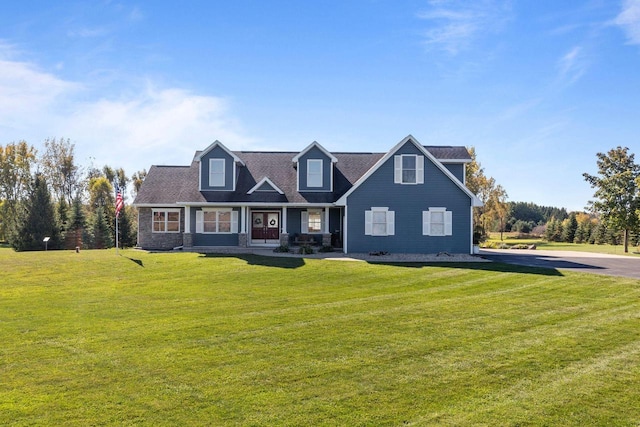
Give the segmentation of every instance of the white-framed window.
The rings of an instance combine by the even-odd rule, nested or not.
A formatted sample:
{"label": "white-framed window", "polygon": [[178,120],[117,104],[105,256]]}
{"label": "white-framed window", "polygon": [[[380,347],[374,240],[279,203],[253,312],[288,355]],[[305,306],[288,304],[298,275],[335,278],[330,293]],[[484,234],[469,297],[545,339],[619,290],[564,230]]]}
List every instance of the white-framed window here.
{"label": "white-framed window", "polygon": [[152,209],[152,233],[180,233],[180,209]]}
{"label": "white-framed window", "polygon": [[311,209],[306,211],[302,211],[301,220],[301,233],[322,233],[324,228],[324,219],[323,210],[319,209]]}
{"label": "white-framed window", "polygon": [[388,209],[388,207],[372,207],[371,210],[365,210],[365,235],[380,236],[389,236],[395,234],[395,212]]}
{"label": "white-framed window", "polygon": [[424,156],[412,154],[394,155],[394,183],[401,184],[424,184]]}
{"label": "white-framed window", "polygon": [[323,159],[307,159],[307,187],[323,187]]}
{"label": "white-framed window", "polygon": [[225,159],[219,159],[215,158],[209,160],[209,185],[212,187],[225,187]]}
{"label": "white-framed window", "polygon": [[209,234],[210,233],[223,234],[238,233],[238,212],[228,208],[221,208],[219,209],[203,209],[196,212],[196,232],[199,233]]}
{"label": "white-framed window", "polygon": [[448,236],[452,235],[452,212],[443,207],[435,207],[423,212],[423,235],[434,236]]}

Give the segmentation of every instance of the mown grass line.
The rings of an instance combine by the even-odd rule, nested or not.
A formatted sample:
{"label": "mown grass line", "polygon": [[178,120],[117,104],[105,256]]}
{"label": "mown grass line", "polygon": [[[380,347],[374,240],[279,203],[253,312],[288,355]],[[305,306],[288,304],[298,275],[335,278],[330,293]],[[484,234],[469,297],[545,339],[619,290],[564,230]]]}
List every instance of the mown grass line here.
{"label": "mown grass line", "polygon": [[392,265],[245,256],[204,256],[197,254],[152,254],[135,251],[103,251],[20,253],[0,249],[0,267],[3,271],[0,298],[0,424],[27,425],[202,425],[638,425],[640,418],[640,283],[635,280],[494,264]]}

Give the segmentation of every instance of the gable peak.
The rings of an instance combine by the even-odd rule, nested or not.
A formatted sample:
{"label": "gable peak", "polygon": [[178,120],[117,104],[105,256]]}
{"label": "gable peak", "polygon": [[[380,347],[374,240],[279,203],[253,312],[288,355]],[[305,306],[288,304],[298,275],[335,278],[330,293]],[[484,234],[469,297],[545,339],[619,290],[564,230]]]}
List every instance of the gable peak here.
{"label": "gable peak", "polygon": [[330,159],[332,163],[336,163],[338,161],[336,157],[333,155],[320,144],[316,141],[313,141],[312,143],[295,156],[292,160],[296,164],[302,156],[312,149],[315,148],[319,149],[322,152]]}

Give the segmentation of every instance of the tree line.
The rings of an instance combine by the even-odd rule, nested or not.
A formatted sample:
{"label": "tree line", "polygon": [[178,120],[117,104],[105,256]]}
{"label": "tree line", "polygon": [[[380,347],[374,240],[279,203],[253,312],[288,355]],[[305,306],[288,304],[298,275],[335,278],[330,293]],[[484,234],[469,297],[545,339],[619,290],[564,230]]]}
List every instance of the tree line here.
{"label": "tree line", "polygon": [[626,253],[629,245],[640,246],[640,165],[636,164],[634,156],[627,147],[619,146],[604,153],[596,153],[597,174],[582,173],[584,179],[595,189],[594,199],[588,203],[584,212],[569,212],[564,208],[549,207],[523,202],[508,202],[504,207],[506,220],[500,221],[494,216],[486,218],[485,227],[492,231],[509,231],[540,236],[549,241],[576,243],[607,244],[622,244]]}
{"label": "tree line", "polygon": [[[44,150],[41,154],[32,146],[25,141],[13,142],[0,147],[0,241],[8,242],[15,250],[39,250],[44,247],[43,238],[48,237],[47,249],[100,248],[113,247],[115,234],[115,184],[119,187],[126,202],[129,192],[136,194],[146,175],[146,170],[138,171],[129,177],[122,168],[114,168],[108,165],[98,168],[92,165],[86,168],[78,164],[75,157],[75,145],[65,138],[51,138],[44,141]],[[134,208],[125,203],[125,207],[119,214],[119,230],[118,242],[123,247],[135,246],[137,233]]]}

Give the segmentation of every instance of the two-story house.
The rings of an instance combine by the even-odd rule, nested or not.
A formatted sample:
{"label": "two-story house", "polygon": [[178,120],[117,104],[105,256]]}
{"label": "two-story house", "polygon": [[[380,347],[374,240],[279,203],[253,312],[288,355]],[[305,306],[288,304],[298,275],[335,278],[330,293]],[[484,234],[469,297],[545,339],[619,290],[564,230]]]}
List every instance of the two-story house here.
{"label": "two-story house", "polygon": [[473,253],[473,208],[482,202],[465,187],[465,166],[471,159],[465,147],[421,146],[413,136],[407,136],[386,153],[329,152],[315,141],[300,152],[266,152],[232,151],[217,141],[195,155],[190,166],[152,166],[134,202],[138,210],[138,245],[145,249],[168,249],[179,247],[195,250],[216,247],[275,247],[279,245],[295,245],[312,240],[316,245],[330,245],[352,253],[378,251],[398,253]]}

